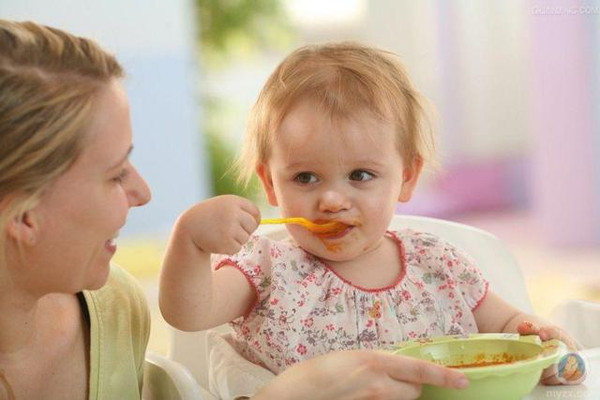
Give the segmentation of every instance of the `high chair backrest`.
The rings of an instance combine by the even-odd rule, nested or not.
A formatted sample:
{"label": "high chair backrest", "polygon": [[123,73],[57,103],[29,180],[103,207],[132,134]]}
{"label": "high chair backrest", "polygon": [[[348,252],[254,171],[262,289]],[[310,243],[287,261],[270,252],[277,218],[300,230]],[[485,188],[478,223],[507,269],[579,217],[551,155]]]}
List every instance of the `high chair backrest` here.
{"label": "high chair backrest", "polygon": [[555,306],[550,315],[550,320],[563,328],[576,340],[581,348],[600,348],[600,302],[595,302],[588,300],[574,299],[570,299],[562,302]]}
{"label": "high chair backrest", "polygon": [[[490,233],[467,225],[434,218],[415,216],[402,216],[396,215],[390,225],[390,230],[410,229],[435,234],[470,255],[485,277],[490,283],[490,289],[508,302],[526,312],[533,312],[521,271],[515,259],[504,243]],[[173,330],[170,354],[171,358],[186,366],[202,386],[208,389],[207,346],[206,348],[207,331],[190,333]],[[284,225],[272,226],[261,226],[259,232],[275,239],[284,239],[287,235],[287,231]],[[229,327],[225,325],[211,331],[224,332],[229,331]]]}
{"label": "high chair backrest", "polygon": [[192,375],[180,364],[157,353],[147,351],[144,364],[144,376],[142,392],[142,399],[145,400],[211,400],[214,398],[206,391],[200,387]]}

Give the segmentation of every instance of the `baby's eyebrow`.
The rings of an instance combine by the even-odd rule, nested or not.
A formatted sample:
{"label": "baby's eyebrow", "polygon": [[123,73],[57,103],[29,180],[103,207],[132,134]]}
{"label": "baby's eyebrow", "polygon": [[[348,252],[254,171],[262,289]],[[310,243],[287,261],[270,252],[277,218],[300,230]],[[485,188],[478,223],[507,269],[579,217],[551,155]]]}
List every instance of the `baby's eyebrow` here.
{"label": "baby's eyebrow", "polygon": [[[385,164],[374,158],[370,159],[348,160],[348,165],[354,169],[367,168],[380,168],[385,167]],[[321,166],[322,163],[313,161],[315,160],[308,161],[302,161],[292,162],[284,166],[285,170],[291,170],[289,171],[298,170],[312,170]]]}
{"label": "baby's eyebrow", "polygon": [[293,163],[285,165],[285,169],[288,170],[306,169],[307,166],[312,165],[314,166],[315,164],[314,163],[300,162],[295,162],[297,163]]}
{"label": "baby's eyebrow", "polygon": [[367,159],[363,160],[358,160],[353,163],[360,166],[364,166],[379,167],[384,166],[385,164],[380,162],[380,161],[373,159]]}

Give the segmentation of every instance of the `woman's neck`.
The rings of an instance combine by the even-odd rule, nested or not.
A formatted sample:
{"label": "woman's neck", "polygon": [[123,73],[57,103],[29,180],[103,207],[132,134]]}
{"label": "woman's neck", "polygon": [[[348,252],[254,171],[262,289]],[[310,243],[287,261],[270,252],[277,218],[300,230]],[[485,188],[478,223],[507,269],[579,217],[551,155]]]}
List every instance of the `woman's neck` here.
{"label": "woman's neck", "polygon": [[89,371],[89,332],[84,322],[79,301],[75,295],[55,293],[46,295],[34,301],[25,301],[23,296],[16,302],[17,296],[6,296],[6,292],[1,292],[0,299],[0,368],[16,398],[66,398],[87,398]]}
{"label": "woman's neck", "polygon": [[36,298],[19,290],[2,288],[3,289],[0,293],[0,364],[5,357],[15,356],[25,349],[29,349],[38,338],[40,317],[44,315],[42,311],[46,302],[40,298]]}
{"label": "woman's neck", "polygon": [[11,359],[20,359],[25,358],[47,344],[45,339],[53,337],[59,341],[64,334],[81,328],[81,313],[76,295],[56,293],[48,294],[42,297],[36,297],[28,293],[16,289],[8,290],[4,287],[0,292],[0,365]]}

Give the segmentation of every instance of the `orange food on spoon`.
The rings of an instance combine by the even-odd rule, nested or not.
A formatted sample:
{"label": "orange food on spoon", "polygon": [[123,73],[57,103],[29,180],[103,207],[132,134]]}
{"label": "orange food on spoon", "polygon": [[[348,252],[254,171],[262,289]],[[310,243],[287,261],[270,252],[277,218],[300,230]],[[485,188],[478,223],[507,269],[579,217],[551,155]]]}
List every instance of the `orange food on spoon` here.
{"label": "orange food on spoon", "polygon": [[261,219],[261,224],[282,224],[280,223],[288,224],[288,223],[301,225],[312,232],[318,234],[323,237],[332,236],[337,234],[347,229],[349,225],[336,221],[318,222],[314,222],[302,217],[293,217],[289,218],[265,219]]}

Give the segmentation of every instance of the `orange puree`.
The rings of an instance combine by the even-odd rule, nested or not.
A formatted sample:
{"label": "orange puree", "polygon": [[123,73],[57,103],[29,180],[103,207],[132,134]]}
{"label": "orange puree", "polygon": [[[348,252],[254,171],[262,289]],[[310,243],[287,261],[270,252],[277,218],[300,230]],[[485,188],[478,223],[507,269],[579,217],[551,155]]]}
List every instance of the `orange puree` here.
{"label": "orange puree", "polygon": [[480,354],[476,355],[474,362],[461,364],[447,365],[445,366],[452,368],[465,368],[480,367],[498,365],[509,364],[513,362],[518,361],[526,358],[524,357],[518,357],[514,355],[507,353],[500,353],[502,354],[497,354],[490,357],[484,354]]}

